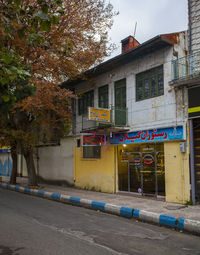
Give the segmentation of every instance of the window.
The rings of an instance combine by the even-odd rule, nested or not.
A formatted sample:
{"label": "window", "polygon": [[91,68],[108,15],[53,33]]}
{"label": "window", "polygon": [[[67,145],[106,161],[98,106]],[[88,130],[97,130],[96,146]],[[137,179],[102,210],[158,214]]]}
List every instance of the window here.
{"label": "window", "polygon": [[122,79],[115,82],[115,118],[115,126],[125,126],[127,122],[127,117],[126,100],[126,79]]}
{"label": "window", "polygon": [[164,94],[164,89],[163,70],[163,66],[159,66],[150,70],[140,73],[136,75],[136,101],[139,101],[145,99],[159,96]]}
{"label": "window", "polygon": [[101,146],[83,146],[83,158],[100,158],[101,156]]}
{"label": "window", "polygon": [[77,139],[77,147],[81,147],[81,139]]}
{"label": "window", "polygon": [[108,85],[104,85],[106,86],[99,87],[98,93],[99,97],[99,107],[102,108],[108,108]]}
{"label": "window", "polygon": [[87,111],[89,106],[92,107],[94,106],[94,92],[93,90],[85,93],[84,93],[80,99],[78,99],[78,113],[79,115],[86,114],[87,114]]}

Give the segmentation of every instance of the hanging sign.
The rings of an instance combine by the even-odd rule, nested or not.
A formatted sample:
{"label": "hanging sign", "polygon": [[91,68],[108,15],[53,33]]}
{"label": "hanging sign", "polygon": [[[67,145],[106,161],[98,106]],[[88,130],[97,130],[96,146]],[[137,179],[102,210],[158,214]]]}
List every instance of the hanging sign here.
{"label": "hanging sign", "polygon": [[145,154],[143,158],[143,161],[145,165],[152,165],[150,164],[154,163],[154,158],[152,154]]}
{"label": "hanging sign", "polygon": [[111,123],[111,110],[109,109],[100,108],[88,107],[88,116],[89,120],[97,121],[98,122]]}
{"label": "hanging sign", "polygon": [[113,135],[110,139],[110,144],[114,145],[121,144],[143,143],[156,142],[161,142],[175,140],[183,140],[184,138],[184,133],[183,126],[176,126],[178,127],[173,127],[157,129],[142,131],[127,133],[113,134]]}
{"label": "hanging sign", "polygon": [[106,135],[102,134],[86,133],[88,134],[83,134],[82,139],[82,146],[99,146],[106,145]]}

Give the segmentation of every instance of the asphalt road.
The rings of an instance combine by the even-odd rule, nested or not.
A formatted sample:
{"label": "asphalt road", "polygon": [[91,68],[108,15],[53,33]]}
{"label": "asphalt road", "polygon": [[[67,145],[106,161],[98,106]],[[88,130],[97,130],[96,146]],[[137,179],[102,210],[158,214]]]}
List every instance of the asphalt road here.
{"label": "asphalt road", "polygon": [[169,229],[143,223],[120,217],[60,203],[14,192],[8,190],[0,189],[0,254],[8,255],[67,255],[109,255],[113,254],[120,255],[128,254],[133,255],[143,254],[142,255],[162,254],[179,255],[191,254],[193,255],[200,254],[200,237],[177,232]]}

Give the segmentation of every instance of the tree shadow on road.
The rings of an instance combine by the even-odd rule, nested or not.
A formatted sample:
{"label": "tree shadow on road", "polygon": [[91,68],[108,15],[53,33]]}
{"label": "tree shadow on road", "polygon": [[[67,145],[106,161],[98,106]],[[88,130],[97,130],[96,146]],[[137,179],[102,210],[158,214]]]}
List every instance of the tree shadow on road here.
{"label": "tree shadow on road", "polygon": [[17,252],[21,250],[25,248],[20,248],[12,249],[9,247],[5,247],[7,246],[0,245],[0,255],[19,255],[21,254]]}

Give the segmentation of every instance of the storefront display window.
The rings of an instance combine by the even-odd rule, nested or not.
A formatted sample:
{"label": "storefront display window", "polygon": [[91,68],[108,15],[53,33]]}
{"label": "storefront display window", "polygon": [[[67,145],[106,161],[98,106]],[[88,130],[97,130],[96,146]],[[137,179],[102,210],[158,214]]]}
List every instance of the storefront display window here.
{"label": "storefront display window", "polygon": [[119,183],[119,190],[124,191],[137,193],[142,195],[149,194],[155,196],[159,195],[164,196],[165,194],[165,180],[164,157],[164,143],[154,143],[148,144],[144,144],[132,145],[127,145],[126,147],[118,146],[118,161]]}

